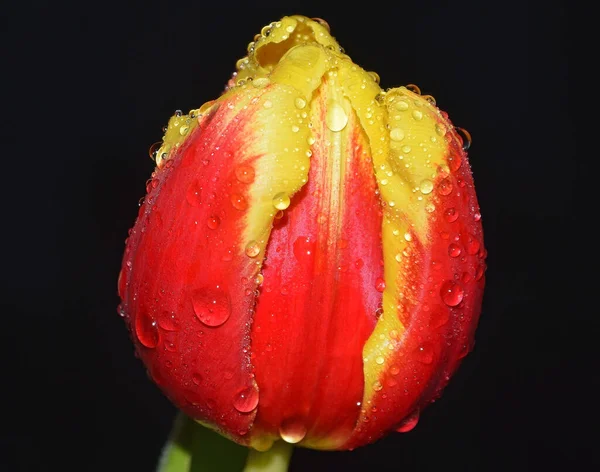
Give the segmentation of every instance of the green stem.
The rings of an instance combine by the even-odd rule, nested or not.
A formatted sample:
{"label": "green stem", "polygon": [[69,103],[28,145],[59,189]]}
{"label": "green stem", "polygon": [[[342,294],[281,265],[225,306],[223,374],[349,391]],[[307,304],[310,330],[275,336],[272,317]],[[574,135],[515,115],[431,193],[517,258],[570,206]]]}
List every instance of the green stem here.
{"label": "green stem", "polygon": [[[238,472],[242,470],[248,453],[248,448],[239,445],[227,439],[215,432],[202,426],[182,413],[179,413],[174,423],[172,431],[160,457],[157,472]],[[285,469],[273,469],[277,470],[287,470]]]}
{"label": "green stem", "polygon": [[288,468],[293,451],[293,446],[283,441],[276,441],[269,451],[261,452],[251,449],[247,457],[246,465],[242,472],[286,472]]}

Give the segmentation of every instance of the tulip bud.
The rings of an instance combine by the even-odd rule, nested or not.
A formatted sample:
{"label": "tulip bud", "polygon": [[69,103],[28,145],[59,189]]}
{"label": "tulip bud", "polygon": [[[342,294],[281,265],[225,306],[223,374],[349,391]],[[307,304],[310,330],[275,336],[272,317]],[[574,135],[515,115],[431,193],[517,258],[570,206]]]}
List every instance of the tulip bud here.
{"label": "tulip bud", "polygon": [[481,306],[485,268],[481,221],[466,151],[468,134],[452,125],[446,113],[414,86],[381,90],[378,76],[355,65],[330,34],[325,22],[294,15],[265,27],[248,47],[223,95],[186,115],[178,112],[170,119],[160,147],[152,149],[157,165],[127,242],[119,281],[120,309],[130,329],[137,351],[155,382],[184,413],[239,443],[264,451],[277,439],[311,448],[332,450],[351,449],[374,441],[389,432],[411,430],[422,408],[436,398],[471,347]]}

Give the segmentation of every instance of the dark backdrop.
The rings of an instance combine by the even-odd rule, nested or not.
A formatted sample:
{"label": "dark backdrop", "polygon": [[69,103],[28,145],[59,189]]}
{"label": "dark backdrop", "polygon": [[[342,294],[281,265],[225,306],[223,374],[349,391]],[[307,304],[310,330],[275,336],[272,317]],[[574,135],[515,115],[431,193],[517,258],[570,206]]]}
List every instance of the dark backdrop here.
{"label": "dark backdrop", "polygon": [[[438,105],[473,136],[470,158],[482,211],[488,257],[487,288],[475,346],[441,399],[427,409],[413,433],[394,435],[350,453],[295,452],[291,471],[339,470],[432,471],[444,468],[466,471],[586,470],[594,464],[584,456],[591,444],[574,419],[585,414],[571,398],[578,373],[568,364],[565,345],[573,305],[575,256],[579,251],[574,218],[576,167],[569,64],[572,47],[570,13],[562,2],[430,2],[347,2],[345,7],[285,5],[275,8],[226,2],[212,6],[197,2],[11,2],[2,6],[2,123],[4,172],[1,185],[3,222],[2,305],[4,406],[0,471],[152,471],[175,411],[146,376],[117,313],[116,281],[127,230],[133,223],[152,165],[146,149],[162,137],[161,128],[176,109],[190,110],[219,94],[252,37],[266,24],[290,13],[326,18],[333,33],[356,63],[380,74],[384,88],[414,82],[437,99]],[[593,369],[586,374],[598,385]],[[595,394],[578,397],[585,402]]]}

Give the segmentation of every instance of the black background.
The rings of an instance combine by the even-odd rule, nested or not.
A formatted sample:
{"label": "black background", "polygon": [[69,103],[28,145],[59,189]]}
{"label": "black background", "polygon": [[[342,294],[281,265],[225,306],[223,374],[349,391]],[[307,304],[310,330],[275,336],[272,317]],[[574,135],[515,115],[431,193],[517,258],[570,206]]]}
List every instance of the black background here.
{"label": "black background", "polygon": [[146,149],[162,136],[161,128],[176,109],[187,111],[219,95],[249,41],[265,25],[287,14],[318,16],[330,22],[332,33],[357,64],[380,73],[383,88],[415,82],[473,136],[470,158],[482,211],[488,258],[487,285],[476,344],[440,400],[426,410],[415,430],[345,454],[296,450],[291,471],[349,470],[430,471],[446,468],[465,471],[590,470],[600,466],[587,456],[593,437],[577,419],[591,414],[582,405],[594,399],[598,384],[595,370],[585,371],[595,387],[583,396],[575,392],[583,361],[594,360],[590,344],[576,368],[567,356],[567,340],[572,334],[575,256],[581,257],[574,214],[576,169],[570,64],[573,47],[571,13],[561,2],[396,2],[388,7],[372,2],[346,3],[344,7],[287,5],[271,8],[252,2],[207,7],[203,2],[71,3],[35,2],[2,4],[2,122],[4,171],[1,186],[3,223],[2,308],[3,417],[0,471],[152,471],[176,411],[147,378],[117,312],[116,281],[127,230],[133,223],[152,165]]}

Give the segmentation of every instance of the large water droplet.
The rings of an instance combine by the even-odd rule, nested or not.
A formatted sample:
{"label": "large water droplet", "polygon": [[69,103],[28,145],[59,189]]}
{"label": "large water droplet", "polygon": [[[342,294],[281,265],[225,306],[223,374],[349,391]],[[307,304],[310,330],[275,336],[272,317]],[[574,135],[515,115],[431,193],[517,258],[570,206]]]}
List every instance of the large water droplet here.
{"label": "large water droplet", "polygon": [[301,236],[294,241],[293,247],[293,251],[294,255],[299,263],[306,265],[310,264],[313,258],[316,244],[309,237]]}
{"label": "large water droplet", "polygon": [[303,109],[306,105],[306,100],[305,100],[301,97],[297,97],[294,102],[296,107],[299,109]]}
{"label": "large water droplet", "polygon": [[255,178],[255,172],[252,166],[245,165],[241,165],[235,168],[235,175],[238,181],[248,184],[253,182]]}
{"label": "large water droplet", "polygon": [[245,197],[239,194],[232,194],[230,198],[230,200],[234,208],[238,210],[243,211],[247,209],[248,205],[247,201]]}
{"label": "large water droplet", "polygon": [[479,251],[480,247],[480,243],[478,239],[474,236],[471,234],[467,234],[465,238],[464,239],[465,247],[468,254],[473,255],[477,254]]}
{"label": "large water droplet", "polygon": [[434,355],[433,348],[433,344],[426,342],[418,346],[414,354],[415,359],[420,362],[424,364],[432,364]]}
{"label": "large water droplet", "polygon": [[257,407],[259,399],[259,393],[257,389],[253,386],[249,386],[242,389],[235,394],[233,401],[233,405],[235,409],[242,413],[248,413],[252,411]]}
{"label": "large water droplet", "polygon": [[161,142],[154,142],[150,147],[148,152],[150,157],[152,160],[156,160],[157,154],[159,150],[163,143]]}
{"label": "large water droplet", "polygon": [[206,325],[212,327],[219,326],[226,322],[229,317],[231,312],[230,301],[227,294],[220,290],[206,287],[202,289],[195,290],[192,294],[192,302],[194,311],[199,320]]}
{"label": "large water droplet", "polygon": [[405,135],[404,131],[400,128],[393,128],[390,132],[390,139],[394,141],[401,141],[404,139]]}
{"label": "large water droplet", "polygon": [[452,207],[445,210],[444,215],[447,221],[451,223],[457,220],[459,215],[458,211],[454,208]]}
{"label": "large water droplet", "polygon": [[246,246],[245,250],[245,254],[249,257],[256,257],[260,252],[260,246],[257,241],[252,240],[251,239]]}
{"label": "large water droplet", "polygon": [[174,313],[164,310],[158,318],[158,326],[162,329],[166,331],[177,331],[180,329],[180,325]]}
{"label": "large water droplet", "polygon": [[452,192],[453,186],[452,182],[449,178],[445,178],[438,184],[438,188],[437,189],[438,193],[445,196],[450,194]]}
{"label": "large water droplet", "polygon": [[348,121],[348,117],[343,107],[339,103],[335,102],[330,102],[327,111],[325,120],[327,126],[331,131],[338,132],[344,129]]}
{"label": "large water droplet", "polygon": [[220,224],[220,220],[218,216],[214,215],[210,216],[209,216],[207,220],[207,225],[209,228],[214,230],[218,228]]}
{"label": "large water droplet", "polygon": [[460,137],[460,138],[462,142],[462,148],[465,152],[466,151],[470,148],[472,141],[471,135],[466,129],[458,127],[455,127],[455,129]]}
{"label": "large water droplet", "polygon": [[202,204],[201,195],[202,187],[200,181],[193,181],[189,186],[186,192],[186,199],[188,203],[192,206],[198,206]]}
{"label": "large water droplet", "polygon": [[380,277],[379,276],[376,280],[375,287],[378,292],[384,292],[386,287],[386,284],[384,279]]}
{"label": "large water droplet", "polygon": [[420,184],[419,186],[421,193],[426,194],[428,194],[432,192],[434,186],[432,181],[428,179],[424,179]]}
{"label": "large water droplet", "polygon": [[159,339],[159,335],[157,323],[147,312],[138,312],[135,323],[135,332],[140,343],[147,348],[154,348],[157,346]]}
{"label": "large water droplet", "polygon": [[448,248],[448,253],[450,257],[458,257],[461,253],[461,249],[459,245],[455,243],[451,243]]}
{"label": "large water droplet", "polygon": [[415,428],[419,420],[419,410],[417,409],[412,413],[408,416],[403,419],[396,428],[396,431],[403,433],[408,432]]}
{"label": "large water droplet", "polygon": [[301,419],[295,419],[291,418],[283,421],[280,426],[279,431],[281,438],[286,442],[291,444],[295,444],[301,441],[305,437],[307,432],[306,427]]}
{"label": "large water droplet", "polygon": [[464,295],[464,290],[460,284],[454,281],[448,280],[442,284],[440,291],[441,298],[446,305],[451,306],[455,306],[459,304],[463,299]]}
{"label": "large water droplet", "polygon": [[288,208],[291,202],[290,198],[288,194],[284,192],[281,192],[276,194],[273,198],[273,205],[276,209],[280,210],[284,210]]}

